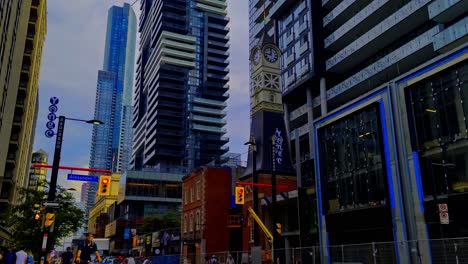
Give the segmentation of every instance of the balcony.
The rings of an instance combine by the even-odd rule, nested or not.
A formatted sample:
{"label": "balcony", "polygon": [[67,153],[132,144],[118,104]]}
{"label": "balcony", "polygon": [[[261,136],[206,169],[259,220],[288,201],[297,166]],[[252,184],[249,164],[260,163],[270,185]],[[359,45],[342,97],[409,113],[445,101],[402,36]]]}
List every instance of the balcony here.
{"label": "balcony", "polygon": [[[438,34],[442,29],[443,25],[438,25],[429,30],[372,64],[368,66],[336,86],[327,91],[327,99],[329,100],[345,92],[350,91],[352,87],[355,95],[361,94],[379,85],[380,80],[387,80],[395,77],[401,72],[405,72],[418,65],[422,62],[431,57],[434,52],[432,46],[434,35]],[[314,100],[314,107],[320,105],[320,98],[316,97]],[[398,67],[390,67],[398,64]],[[366,85],[368,84],[373,84],[370,86]]]}
{"label": "balcony", "polygon": [[307,114],[307,105],[305,104],[300,107],[290,112],[289,121],[291,122],[303,115]]}
{"label": "balcony", "polygon": [[306,124],[298,128],[291,131],[291,140],[295,140],[296,138],[296,133],[298,133],[300,137],[307,134],[309,132],[309,128],[308,124]]}
{"label": "balcony", "polygon": [[286,47],[290,44],[288,43],[291,43],[294,38],[294,33],[290,34],[290,35],[285,37],[283,36],[284,41],[283,42],[283,46]]}
{"label": "balcony", "polygon": [[191,116],[191,120],[201,122],[213,124],[222,125],[226,125],[226,119],[222,118],[215,118],[203,116],[195,115],[194,114],[192,118]]}
{"label": "balcony", "polygon": [[325,9],[329,9],[333,8],[341,2],[341,0],[322,0],[322,7],[327,8]]}
{"label": "balcony", "polygon": [[428,6],[429,18],[437,22],[442,23],[446,23],[450,21],[454,18],[459,16],[464,13],[468,12],[468,1],[464,0],[436,0]]}
{"label": "balcony", "polygon": [[293,73],[291,76],[287,77],[285,84],[287,86],[289,86],[295,82],[295,76]]}
{"label": "balcony", "polygon": [[309,42],[306,42],[302,44],[299,48],[299,56],[300,56],[304,53],[309,50],[308,43]]}
{"label": "balcony", "polygon": [[197,97],[196,96],[193,100],[194,103],[196,103],[204,105],[213,106],[213,107],[222,108],[227,107],[227,103],[222,101],[219,101],[208,99]]}
{"label": "balcony", "polygon": [[227,133],[227,129],[226,128],[222,128],[214,126],[208,126],[196,124],[193,124],[193,129],[195,130],[207,132],[214,133],[218,133],[223,134]]}
{"label": "balcony", "polygon": [[306,28],[307,30],[308,23],[309,22],[305,21],[303,23],[298,26],[296,33],[296,35],[300,35],[303,31],[305,31]]}
{"label": "balcony", "polygon": [[194,106],[193,108],[193,112],[197,112],[203,114],[209,114],[221,116],[226,116],[226,111],[215,109],[202,107]]}
{"label": "balcony", "polygon": [[309,66],[307,63],[306,65],[302,65],[298,73],[298,78],[300,78],[304,75],[308,73],[309,73]]}
{"label": "balcony", "polygon": [[445,52],[454,48],[455,47],[467,42],[468,40],[468,17],[465,18],[447,28],[435,36],[434,37],[434,50],[441,52]]}
{"label": "balcony", "polygon": [[265,0],[264,5],[263,5],[255,11],[251,19],[257,23],[261,23],[263,19],[263,17],[264,7],[267,11],[268,10],[271,3],[271,1],[269,0]]}
{"label": "balcony", "polygon": [[326,61],[326,69],[332,72],[342,73],[351,69],[358,64],[383,47],[395,41],[402,36],[417,28],[427,20],[427,11],[425,7],[431,0],[413,0],[392,15],[388,17],[380,23]]}
{"label": "balcony", "polygon": [[285,61],[286,63],[286,65],[290,65],[294,60],[294,53],[290,53],[292,54],[288,56]]}
{"label": "balcony", "polygon": [[390,14],[397,9],[400,3],[398,1],[386,0],[375,0],[360,11],[326,38],[324,42],[326,48],[334,50],[342,48],[348,44],[356,38],[356,36],[360,36],[380,22],[382,18]]}
{"label": "balcony", "polygon": [[329,13],[323,18],[323,26],[329,29],[333,29],[341,25],[349,19],[353,15],[358,12],[371,2],[373,0],[344,0],[338,5]]}

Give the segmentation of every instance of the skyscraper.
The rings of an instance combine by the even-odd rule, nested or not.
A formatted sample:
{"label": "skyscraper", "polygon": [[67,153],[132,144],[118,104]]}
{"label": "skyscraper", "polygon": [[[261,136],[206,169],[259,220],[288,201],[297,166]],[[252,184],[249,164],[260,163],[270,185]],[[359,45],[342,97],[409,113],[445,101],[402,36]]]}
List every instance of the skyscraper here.
{"label": "skyscraper", "polygon": [[[96,126],[93,129],[90,160],[90,167],[119,171],[125,170],[129,162],[129,157],[132,134],[131,124],[132,122],[129,112],[132,113],[131,99],[133,84],[134,58],[136,31],[136,20],[134,12],[129,4],[124,4],[123,7],[113,6],[108,10],[107,32],[106,37],[103,69],[98,72],[95,109],[95,118],[104,122],[104,125]],[[95,199],[97,184],[91,183],[89,187],[87,203],[87,209],[92,207]]]}
{"label": "skyscraper", "polygon": [[164,0],[141,0],[140,30],[141,34],[140,54],[137,60],[137,72],[134,97],[133,127],[135,128],[133,146],[132,166],[136,169],[152,167],[161,171],[175,170],[179,168],[182,172],[213,161],[219,162],[221,156],[229,150],[225,145],[229,140],[224,136],[226,132],[225,112],[229,77],[228,29],[227,6],[226,1]]}
{"label": "skyscraper", "polygon": [[0,6],[0,107],[0,212],[5,212],[8,205],[18,203],[19,188],[26,186],[28,181],[28,173],[32,150],[33,134],[37,112],[38,84],[42,52],[46,31],[46,0],[26,0],[24,1],[1,1]]}
{"label": "skyscraper", "polygon": [[[301,219],[302,247],[307,235],[313,244],[322,243],[322,262],[339,262],[344,255],[325,246],[386,241],[420,240],[416,246],[395,246],[379,260],[394,259],[407,263],[437,263],[445,261],[435,253],[441,247],[438,241],[428,239],[456,239],[468,235],[466,206],[462,201],[468,196],[467,165],[468,150],[466,88],[468,57],[467,37],[468,33],[468,1],[420,0],[388,1],[363,1],[249,0],[251,37],[257,36],[260,29],[271,24],[276,26],[267,29],[274,35],[281,50],[281,86],[289,144],[296,148],[292,155],[299,181],[300,211],[306,214]],[[316,218],[317,229],[304,230],[304,226],[314,222],[310,218]],[[360,261],[351,256],[346,256],[347,262]],[[315,210],[304,201],[314,201]],[[362,251],[360,255],[368,255],[370,251]]]}
{"label": "skyscraper", "polygon": [[[37,183],[46,181],[47,172],[47,168],[37,168],[31,167],[29,175],[28,186],[29,189],[36,189],[41,190],[44,188],[37,185],[39,184]],[[41,149],[32,153],[31,164],[37,164],[35,163],[44,164],[48,164],[48,153]]]}

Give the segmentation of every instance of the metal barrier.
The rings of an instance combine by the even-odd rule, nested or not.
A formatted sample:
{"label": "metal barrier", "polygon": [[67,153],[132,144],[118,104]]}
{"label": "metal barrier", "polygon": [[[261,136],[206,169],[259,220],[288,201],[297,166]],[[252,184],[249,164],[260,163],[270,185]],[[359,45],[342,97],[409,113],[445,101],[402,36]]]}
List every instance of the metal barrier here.
{"label": "metal barrier", "polygon": [[[378,242],[361,244],[333,245],[326,248],[330,259],[329,263],[336,264],[340,263],[345,264],[386,264],[401,263],[396,254],[396,246],[402,251],[405,251],[414,258],[418,260],[413,263],[425,264],[421,257],[423,249],[429,245],[430,250],[429,254],[433,264],[455,264],[468,263],[468,238],[456,238],[454,239],[438,239],[423,241]],[[277,259],[277,263],[283,264],[321,264],[320,246],[314,247],[293,248],[279,249],[275,250],[273,255],[269,250],[262,250],[262,263],[254,263],[257,264],[263,264],[272,263],[272,255]],[[227,260],[231,256],[235,264],[251,264],[251,255],[250,251],[232,251],[230,252],[213,252],[202,255],[177,256],[180,264],[212,264],[208,261],[214,256],[216,260],[216,264],[232,264]],[[168,263],[175,263],[172,261],[168,262],[163,260],[165,256],[160,256],[153,264]],[[174,256],[166,256],[173,260]]]}

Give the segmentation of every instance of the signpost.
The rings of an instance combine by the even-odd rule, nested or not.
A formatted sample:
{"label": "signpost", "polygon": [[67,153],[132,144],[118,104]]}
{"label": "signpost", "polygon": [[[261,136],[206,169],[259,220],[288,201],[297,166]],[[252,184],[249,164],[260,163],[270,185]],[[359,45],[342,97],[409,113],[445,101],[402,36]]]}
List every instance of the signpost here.
{"label": "signpost", "polygon": [[439,213],[440,223],[441,224],[449,224],[449,220],[448,205],[445,203],[440,203],[442,204],[438,204]]}
{"label": "signpost", "polygon": [[99,177],[97,176],[81,175],[79,174],[68,174],[67,176],[67,180],[82,181],[94,182],[98,182],[99,181]]}

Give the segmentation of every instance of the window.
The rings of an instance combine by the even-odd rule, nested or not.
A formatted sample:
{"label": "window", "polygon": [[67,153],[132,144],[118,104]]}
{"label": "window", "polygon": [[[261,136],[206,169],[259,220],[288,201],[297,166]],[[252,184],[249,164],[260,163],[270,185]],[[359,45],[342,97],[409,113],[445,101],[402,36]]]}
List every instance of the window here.
{"label": "window", "polygon": [[188,203],[189,189],[186,188],[184,192],[184,204],[187,205]]}
{"label": "window", "polygon": [[186,233],[187,233],[187,217],[188,216],[184,215],[183,224],[183,232]]}
{"label": "window", "polygon": [[196,194],[197,200],[200,200],[201,198],[201,181],[197,181],[196,186]]}
{"label": "window", "polygon": [[195,229],[198,230],[200,229],[200,210],[197,210],[196,214],[195,225]]}
{"label": "window", "polygon": [[387,200],[387,188],[384,159],[381,130],[381,122],[379,113],[380,103],[374,103],[366,107],[344,117],[318,130],[321,161],[321,182],[324,187],[323,198],[323,206],[328,213],[333,213],[367,207],[385,205]]}
{"label": "window", "polygon": [[194,188],[192,185],[190,188],[190,202],[194,202]]}
{"label": "window", "polygon": [[192,232],[194,231],[194,220],[193,213],[190,214],[189,227],[189,231]]}
{"label": "window", "polygon": [[300,39],[300,46],[301,46],[305,44],[307,44],[308,40],[308,34],[304,34]]}

